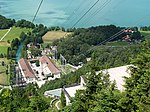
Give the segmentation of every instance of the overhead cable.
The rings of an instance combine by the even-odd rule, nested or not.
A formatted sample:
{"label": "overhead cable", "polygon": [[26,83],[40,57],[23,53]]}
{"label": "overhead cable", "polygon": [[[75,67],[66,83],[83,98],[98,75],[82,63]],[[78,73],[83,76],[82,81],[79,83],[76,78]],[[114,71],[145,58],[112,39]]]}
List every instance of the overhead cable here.
{"label": "overhead cable", "polygon": [[33,18],[32,23],[34,22],[40,9],[42,4],[44,0],[41,0],[40,4],[39,5]]}

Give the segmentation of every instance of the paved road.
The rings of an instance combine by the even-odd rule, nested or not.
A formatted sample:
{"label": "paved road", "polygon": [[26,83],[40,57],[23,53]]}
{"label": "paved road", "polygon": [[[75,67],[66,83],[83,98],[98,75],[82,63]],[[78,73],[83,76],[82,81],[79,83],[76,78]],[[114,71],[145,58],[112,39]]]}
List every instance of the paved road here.
{"label": "paved road", "polygon": [[10,28],[6,33],[0,40],[0,42],[4,39],[11,30],[13,28]]}
{"label": "paved road", "polygon": [[10,86],[6,86],[0,85],[0,87],[4,89],[8,89],[12,90],[12,87]]}
{"label": "paved road", "polygon": [[59,106],[59,103],[62,101],[58,100],[60,101],[57,101],[55,105],[58,110],[61,110]]}

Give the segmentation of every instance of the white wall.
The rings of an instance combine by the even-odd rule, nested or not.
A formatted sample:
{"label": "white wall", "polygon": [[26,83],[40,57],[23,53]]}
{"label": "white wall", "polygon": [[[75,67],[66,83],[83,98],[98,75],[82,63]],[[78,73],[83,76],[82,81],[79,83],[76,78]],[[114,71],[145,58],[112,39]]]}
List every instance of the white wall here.
{"label": "white wall", "polygon": [[27,80],[24,73],[20,64],[19,62],[19,67],[21,71],[21,73],[23,77],[24,81],[28,82],[27,81]]}
{"label": "white wall", "polygon": [[85,86],[86,84],[83,78],[80,76],[80,84],[81,86]]}
{"label": "white wall", "polygon": [[66,101],[66,105],[69,105],[70,104],[70,100],[66,94],[65,95]]}

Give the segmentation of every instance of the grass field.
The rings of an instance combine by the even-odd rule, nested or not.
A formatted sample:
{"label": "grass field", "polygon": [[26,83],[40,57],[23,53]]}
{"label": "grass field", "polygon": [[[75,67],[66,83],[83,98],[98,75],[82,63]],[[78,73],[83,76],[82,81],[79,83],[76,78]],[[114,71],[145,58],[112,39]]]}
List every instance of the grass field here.
{"label": "grass field", "polygon": [[143,36],[145,36],[146,39],[150,39],[150,31],[140,31]]}
{"label": "grass field", "polygon": [[[57,39],[63,38],[66,33],[67,32],[59,31],[50,31],[48,32],[42,37],[44,42],[47,43],[51,42]],[[67,33],[67,35],[71,34],[72,33]]]}
{"label": "grass field", "polygon": [[7,80],[9,80],[9,76],[5,75],[7,74],[1,73],[0,76],[0,85],[9,85],[9,81]]}
{"label": "grass field", "polygon": [[0,30],[0,39],[5,35],[8,30],[9,29],[4,29],[6,30]]}
{"label": "grass field", "polygon": [[[6,54],[7,52],[7,48],[11,45],[7,42],[9,39],[10,43],[13,39],[18,38],[19,38],[20,34],[23,32],[27,33],[27,32],[32,30],[30,29],[24,28],[14,27],[13,27],[6,37],[0,42],[0,55],[1,53]],[[5,34],[8,30],[9,29],[5,30],[0,30],[0,39],[4,34],[5,36]]]}
{"label": "grass field", "polygon": [[20,38],[19,37],[22,32],[28,33],[27,32],[32,30],[30,29],[24,28],[14,27],[13,27],[6,37],[2,40],[4,41],[8,41],[7,40],[11,41],[16,38]]}
{"label": "grass field", "polygon": [[0,44],[0,54],[7,54],[7,48],[11,45],[9,44],[5,41],[1,41]]}
{"label": "grass field", "polygon": [[0,44],[0,54],[7,54],[7,50],[8,46],[1,46]]}
{"label": "grass field", "polygon": [[0,84],[3,85],[8,85],[9,83],[9,75],[6,75],[6,66],[2,66],[1,62],[4,61],[6,65],[9,64],[9,60],[8,60],[5,58],[0,58]]}

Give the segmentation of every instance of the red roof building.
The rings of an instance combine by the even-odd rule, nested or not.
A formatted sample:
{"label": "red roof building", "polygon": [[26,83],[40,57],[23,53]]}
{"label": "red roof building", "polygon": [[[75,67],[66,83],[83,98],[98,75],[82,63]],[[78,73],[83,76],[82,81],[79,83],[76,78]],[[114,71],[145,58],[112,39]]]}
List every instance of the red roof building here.
{"label": "red roof building", "polygon": [[19,62],[19,66],[21,70],[24,74],[25,78],[35,78],[34,72],[33,71],[27,60],[28,59],[21,58],[23,59],[19,60],[18,64]]}
{"label": "red roof building", "polygon": [[48,68],[51,72],[51,73],[55,75],[56,74],[62,73],[61,72],[55,65],[49,57],[45,55],[46,56],[42,56],[39,60],[41,63],[42,64],[46,64]]}

